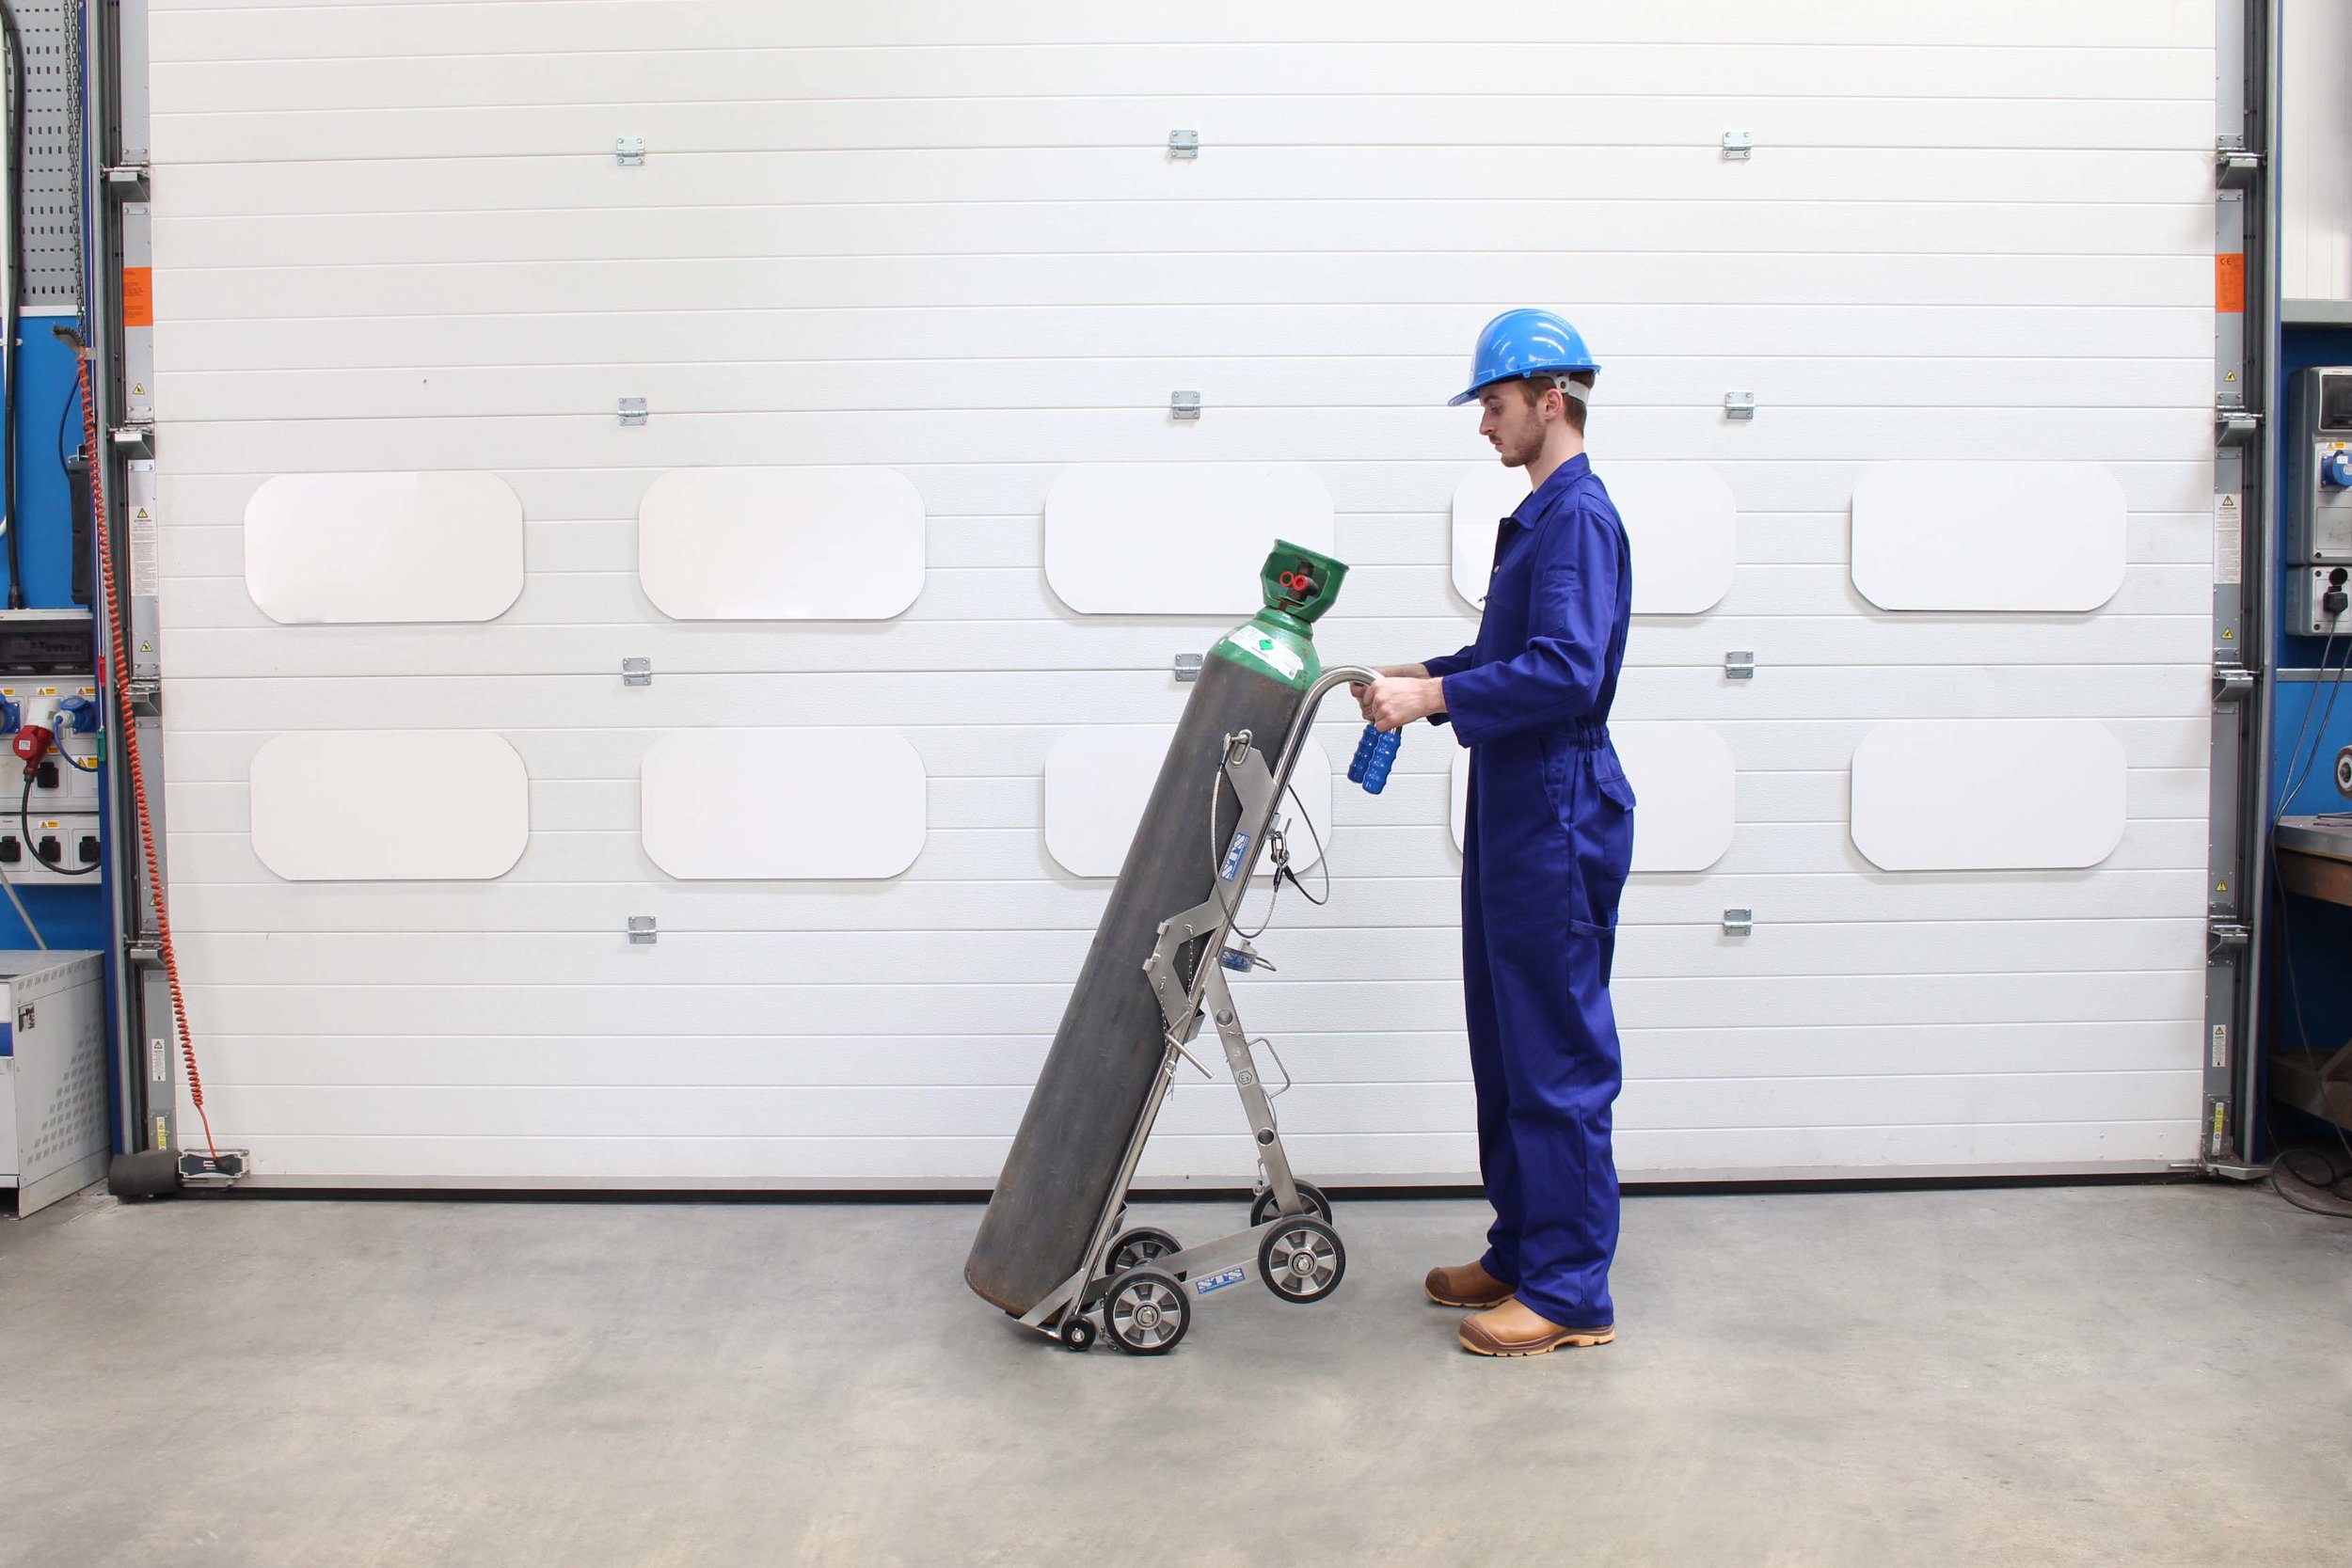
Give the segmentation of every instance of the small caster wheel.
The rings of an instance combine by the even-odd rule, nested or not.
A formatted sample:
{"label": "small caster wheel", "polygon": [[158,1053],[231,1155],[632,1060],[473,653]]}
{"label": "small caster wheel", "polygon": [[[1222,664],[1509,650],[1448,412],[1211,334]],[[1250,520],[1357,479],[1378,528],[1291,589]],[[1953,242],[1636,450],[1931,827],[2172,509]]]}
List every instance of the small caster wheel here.
{"label": "small caster wheel", "polygon": [[1082,1353],[1089,1349],[1097,1338],[1097,1330],[1091,1320],[1073,1309],[1059,1325],[1057,1336],[1063,1347],[1071,1351]]}
{"label": "small caster wheel", "polygon": [[1104,1329],[1120,1350],[1135,1354],[1162,1354],[1182,1340],[1189,1325],[1190,1305],[1178,1280],[1163,1271],[1148,1266],[1132,1270],[1114,1280],[1105,1296],[1104,1307]]}
{"label": "small caster wheel", "polygon": [[1181,1245],[1173,1236],[1165,1231],[1150,1227],[1139,1227],[1118,1234],[1108,1246],[1100,1274],[1103,1277],[1112,1277],[1181,1251]]}
{"label": "small caster wheel", "polygon": [[[1320,1189],[1305,1181],[1295,1181],[1295,1188],[1308,1205],[1308,1213],[1328,1224],[1332,1216],[1331,1205]],[[1256,1227],[1278,1215],[1278,1199],[1270,1188],[1255,1196],[1250,1212],[1250,1228]]]}
{"label": "small caster wheel", "polygon": [[1333,1293],[1344,1276],[1345,1251],[1335,1231],[1321,1220],[1300,1216],[1277,1224],[1262,1241],[1259,1258],[1261,1278],[1280,1300],[1301,1304],[1316,1302]]}

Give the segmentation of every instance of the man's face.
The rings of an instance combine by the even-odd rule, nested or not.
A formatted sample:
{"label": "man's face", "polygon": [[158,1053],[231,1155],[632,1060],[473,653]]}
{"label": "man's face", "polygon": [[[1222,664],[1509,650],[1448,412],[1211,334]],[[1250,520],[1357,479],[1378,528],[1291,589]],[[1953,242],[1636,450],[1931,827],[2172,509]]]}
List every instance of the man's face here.
{"label": "man's face", "polygon": [[1483,411],[1480,433],[1491,442],[1505,467],[1524,467],[1541,455],[1546,426],[1528,383],[1515,382],[1487,387],[1481,393],[1480,402]]}

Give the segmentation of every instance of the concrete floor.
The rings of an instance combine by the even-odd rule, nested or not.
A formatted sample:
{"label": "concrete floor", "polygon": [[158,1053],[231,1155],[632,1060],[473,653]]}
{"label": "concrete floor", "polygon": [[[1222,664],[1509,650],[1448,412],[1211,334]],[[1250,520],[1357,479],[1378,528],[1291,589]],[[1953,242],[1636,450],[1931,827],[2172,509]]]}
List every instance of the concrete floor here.
{"label": "concrete floor", "polygon": [[[87,1196],[0,1231],[0,1562],[62,1568],[135,1560],[199,1565],[954,1565],[1659,1563],[1683,1565],[2327,1563],[2352,1552],[2352,1224],[2292,1211],[2261,1188],[2154,1186],[1635,1197],[1626,1211],[1616,1345],[1530,1361],[1482,1362],[1454,1349],[1452,1314],[1419,1302],[1422,1269],[1470,1255],[1484,1211],[1460,1200],[1341,1202],[1351,1272],[1331,1302],[1290,1307],[1253,1287],[1208,1304],[1171,1356],[1076,1355],[1018,1335],[960,1284],[975,1206],[314,1202],[213,1198],[130,1208]],[[1232,1206],[1153,1208],[1182,1236],[1236,1221]]]}

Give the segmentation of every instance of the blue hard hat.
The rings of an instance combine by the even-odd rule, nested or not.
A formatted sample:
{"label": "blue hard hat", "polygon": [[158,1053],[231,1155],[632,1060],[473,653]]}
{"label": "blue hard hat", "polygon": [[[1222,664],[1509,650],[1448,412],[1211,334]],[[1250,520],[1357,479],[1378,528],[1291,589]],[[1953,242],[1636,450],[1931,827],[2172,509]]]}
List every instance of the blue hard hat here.
{"label": "blue hard hat", "polygon": [[1468,388],[1449,401],[1449,407],[1471,402],[1489,385],[1545,372],[1597,372],[1598,368],[1580,333],[1561,316],[1547,310],[1523,308],[1505,311],[1492,319],[1481,331],[1474,353],[1471,381]]}

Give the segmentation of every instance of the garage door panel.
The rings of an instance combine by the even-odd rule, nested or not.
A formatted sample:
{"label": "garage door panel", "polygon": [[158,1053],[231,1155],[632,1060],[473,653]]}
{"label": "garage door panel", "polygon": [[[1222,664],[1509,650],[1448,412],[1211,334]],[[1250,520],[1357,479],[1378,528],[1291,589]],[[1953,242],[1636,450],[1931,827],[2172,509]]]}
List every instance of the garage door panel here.
{"label": "garage door panel", "polygon": [[[1334,551],[1356,570],[1318,641],[1327,660],[1392,663],[1467,643],[1476,622],[1447,585],[1449,498],[1483,451],[1453,391],[1471,332],[1502,302],[1566,303],[1603,359],[1593,452],[1629,499],[1649,468],[1708,467],[1732,498],[1729,588],[1705,611],[1641,619],[1613,719],[1710,730],[1730,754],[1731,846],[1708,870],[1636,875],[1624,906],[1616,988],[1629,1069],[1618,1158],[1631,1176],[2153,1168],[2194,1155],[2201,1090],[2211,572],[2211,18],[2129,5],[1582,10],[1532,5],[1468,17],[1395,0],[1350,8],[793,8],[727,0],[571,7],[555,40],[543,4],[345,6],[230,0],[156,18],[157,328],[170,878],[219,1124],[273,1180],[392,1185],[982,1185],[993,1178],[1108,890],[1046,853],[1041,780],[1054,741],[1079,726],[1168,724],[1188,694],[1169,672],[1250,606],[1182,616],[1073,613],[1044,577],[1047,495],[1074,464],[1291,465],[1328,493]],[[1475,1168],[1460,1032],[1458,861],[1446,828],[1453,737],[1418,730],[1383,798],[1334,790],[1328,907],[1286,898],[1246,1016],[1287,1050],[1294,1159],[1318,1176],[1461,1180]],[[669,622],[637,581],[637,516],[664,473],[747,466],[888,467],[920,498],[923,593],[891,621]],[[242,520],[275,476],[493,474],[520,500],[528,575],[501,621],[468,626],[278,626],[246,595]],[[664,736],[815,727],[895,731],[920,768],[924,841],[902,873],[862,882],[673,879],[644,851],[640,768]],[[249,772],[272,738],[365,728],[424,738],[456,722],[511,745],[529,780],[529,841],[505,875],[482,882],[283,882],[255,857]],[[2121,844],[2089,871],[1880,871],[1856,850],[1847,771],[1875,728],[1928,720],[2100,725],[2121,750]],[[2095,464],[2122,493],[2121,586],[2094,610],[1882,611],[1853,587],[1849,506],[1874,465]],[[1147,1180],[1247,1181],[1253,1157],[1225,1085],[1185,1085],[1147,1155]],[[1499,112],[1573,150],[1538,194],[1485,129]],[[1359,727],[1338,704],[1315,736],[1336,762]],[[1735,122],[1757,135],[1755,159],[1725,161],[1716,141]],[[701,871],[761,870],[723,839]],[[1757,393],[1754,422],[1723,418],[1725,388]],[[611,161],[621,131],[648,138],[644,166]],[[1200,128],[1199,159],[1168,158],[1176,125]],[[1199,422],[1168,418],[1182,388],[1202,393]],[[623,657],[651,660],[650,687],[621,685]]]}

